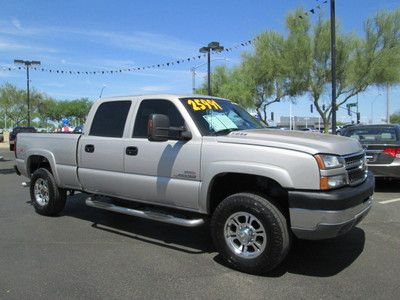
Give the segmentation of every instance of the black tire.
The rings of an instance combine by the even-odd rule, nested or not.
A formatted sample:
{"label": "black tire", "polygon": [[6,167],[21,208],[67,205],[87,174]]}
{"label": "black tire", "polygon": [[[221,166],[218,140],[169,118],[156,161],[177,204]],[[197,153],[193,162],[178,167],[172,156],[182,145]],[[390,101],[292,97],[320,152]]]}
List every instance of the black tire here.
{"label": "black tire", "polygon": [[[265,198],[255,194],[249,193],[239,193],[230,196],[223,200],[214,211],[211,222],[211,228],[213,240],[216,248],[226,262],[232,267],[240,271],[252,274],[264,274],[272,270],[280,264],[286,256],[290,248],[290,236],[286,219],[278,208]],[[225,238],[225,226],[228,219],[232,220],[231,216],[242,212],[250,214],[258,219],[255,226],[259,221],[264,228],[266,237],[265,240],[265,246],[257,251],[256,257],[244,257],[234,252],[228,241]],[[241,243],[239,239],[233,238],[237,242]],[[231,223],[234,227],[237,225]],[[265,239],[260,237],[262,241]],[[256,250],[254,246],[252,248]]]}
{"label": "black tire", "polygon": [[12,151],[14,151],[14,145],[12,144],[9,145],[9,150]]}
{"label": "black tire", "polygon": [[[53,174],[48,170],[44,168],[40,168],[34,172],[31,178],[30,188],[30,192],[31,200],[36,212],[42,215],[51,216],[57,215],[64,209],[66,201],[66,190],[59,188],[56,183]],[[35,192],[35,187],[38,179],[47,184],[48,190],[48,199],[47,203],[41,203],[36,199]]]}

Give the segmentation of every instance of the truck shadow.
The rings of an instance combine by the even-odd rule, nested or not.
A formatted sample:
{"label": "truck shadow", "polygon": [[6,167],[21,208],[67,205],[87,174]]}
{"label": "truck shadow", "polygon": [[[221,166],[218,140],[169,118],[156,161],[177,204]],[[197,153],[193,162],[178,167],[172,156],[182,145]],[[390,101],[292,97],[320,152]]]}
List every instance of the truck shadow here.
{"label": "truck shadow", "polygon": [[[291,250],[284,262],[274,270],[263,277],[280,277],[288,273],[314,277],[330,277],[335,275],[344,270],[354,262],[363,251],[365,242],[365,235],[363,230],[358,227],[344,235],[333,239],[316,241],[298,240],[293,241]],[[219,254],[213,260],[223,265],[227,266]]]}
{"label": "truck shadow", "polygon": [[400,181],[399,179],[385,178],[375,178],[375,192],[388,193],[396,193],[400,192]]}
{"label": "truck shadow", "polygon": [[0,174],[5,175],[11,174],[15,173],[15,170],[12,168],[7,168],[3,169],[0,169]]}
{"label": "truck shadow", "polygon": [[88,196],[85,194],[76,194],[78,195],[68,197],[67,203],[65,208],[60,216],[69,216],[85,220],[93,223],[92,226],[94,229],[101,230],[116,234],[121,236],[172,249],[188,253],[194,254],[211,253],[213,250],[211,238],[209,234],[209,230],[207,226],[203,226],[195,228],[187,228],[139,218],[111,212],[86,206],[84,201]]}
{"label": "truck shadow", "polygon": [[282,276],[286,272],[308,276],[319,277],[328,277],[336,275],[351,265],[359,256],[363,251],[365,243],[365,233],[361,228],[357,227],[344,235],[333,239],[316,241],[299,240],[295,240],[292,246],[292,249],[284,263],[268,276],[278,277]]}
{"label": "truck shadow", "polygon": [[[68,216],[85,220],[91,222],[93,228],[154,245],[192,254],[215,253],[208,226],[203,226],[195,228],[187,228],[133,217],[106,211],[86,206],[84,200],[88,197],[84,193],[68,197],[67,204],[61,216]],[[328,277],[336,275],[352,264],[363,251],[365,242],[365,234],[363,230],[357,227],[348,233],[335,239],[316,241],[294,240],[289,255],[281,265],[265,277],[280,277],[287,273],[318,277]],[[221,265],[228,266],[218,253],[213,259]]]}

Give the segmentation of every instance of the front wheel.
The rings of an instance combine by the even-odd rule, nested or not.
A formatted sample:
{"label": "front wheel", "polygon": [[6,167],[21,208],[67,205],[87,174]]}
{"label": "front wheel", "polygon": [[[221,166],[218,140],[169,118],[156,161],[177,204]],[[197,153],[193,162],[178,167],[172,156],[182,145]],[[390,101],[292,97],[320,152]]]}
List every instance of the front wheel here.
{"label": "front wheel", "polygon": [[231,267],[244,272],[254,274],[263,274],[275,268],[286,256],[290,247],[290,237],[286,219],[277,207],[265,198],[255,194],[247,193],[238,193],[228,197],[221,202],[216,209],[212,217],[211,226],[212,234],[214,243],[218,251]]}
{"label": "front wheel", "polygon": [[37,213],[48,216],[56,215],[64,209],[66,201],[66,191],[62,189],[57,186],[53,175],[48,169],[40,168],[34,172],[31,178],[30,189],[30,194],[32,203]]}

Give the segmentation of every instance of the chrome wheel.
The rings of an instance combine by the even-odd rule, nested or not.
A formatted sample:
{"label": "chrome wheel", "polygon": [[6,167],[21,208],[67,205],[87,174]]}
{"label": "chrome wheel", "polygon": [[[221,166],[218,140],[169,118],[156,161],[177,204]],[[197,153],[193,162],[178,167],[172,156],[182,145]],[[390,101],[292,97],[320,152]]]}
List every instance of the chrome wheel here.
{"label": "chrome wheel", "polygon": [[43,206],[47,205],[49,202],[49,191],[48,184],[46,180],[42,178],[38,178],[35,183],[34,188],[34,194],[36,202],[40,205]]}
{"label": "chrome wheel", "polygon": [[230,249],[239,256],[243,258],[254,258],[260,255],[265,249],[267,242],[267,238],[265,229],[260,220],[250,213],[244,212],[237,212],[230,216],[225,223],[224,230],[225,240]]}

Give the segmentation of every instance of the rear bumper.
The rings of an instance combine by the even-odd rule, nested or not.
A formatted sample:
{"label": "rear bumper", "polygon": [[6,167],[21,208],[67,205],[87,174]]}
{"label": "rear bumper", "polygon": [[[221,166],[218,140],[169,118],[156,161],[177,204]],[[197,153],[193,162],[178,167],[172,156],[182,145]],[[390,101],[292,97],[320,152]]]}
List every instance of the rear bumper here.
{"label": "rear bumper", "polygon": [[341,189],[325,192],[319,192],[289,191],[289,207],[291,226],[292,231],[298,238],[305,239],[324,239],[336,237],[349,231],[361,221],[368,213],[372,206],[372,198],[374,187],[374,178],[371,172],[369,173],[366,180],[358,186],[352,187],[346,187]]}
{"label": "rear bumper", "polygon": [[391,177],[400,178],[400,160],[397,159],[397,160],[390,164],[378,164],[380,165],[374,164],[368,164],[368,170],[369,170],[373,173],[375,177]]}

